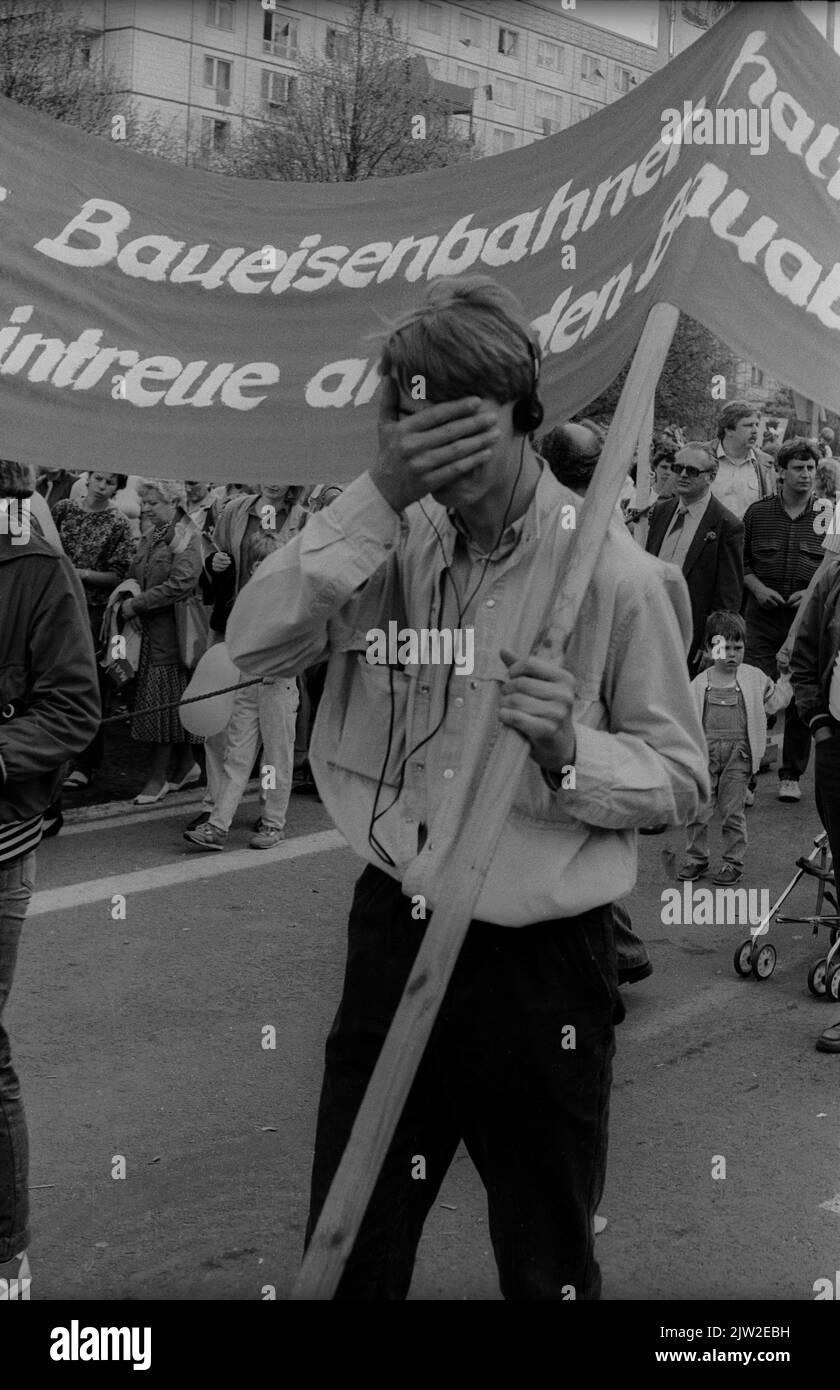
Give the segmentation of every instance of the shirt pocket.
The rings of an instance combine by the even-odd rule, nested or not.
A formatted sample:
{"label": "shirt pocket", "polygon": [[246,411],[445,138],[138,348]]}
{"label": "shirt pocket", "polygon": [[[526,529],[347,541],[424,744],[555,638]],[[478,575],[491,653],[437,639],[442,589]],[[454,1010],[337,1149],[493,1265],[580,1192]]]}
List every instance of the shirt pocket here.
{"label": "shirt pocket", "polygon": [[335,764],[341,769],[396,788],[404,763],[413,706],[415,679],[400,669],[367,662],[364,651],[347,652],[349,689],[345,706],[346,711],[335,755]]}

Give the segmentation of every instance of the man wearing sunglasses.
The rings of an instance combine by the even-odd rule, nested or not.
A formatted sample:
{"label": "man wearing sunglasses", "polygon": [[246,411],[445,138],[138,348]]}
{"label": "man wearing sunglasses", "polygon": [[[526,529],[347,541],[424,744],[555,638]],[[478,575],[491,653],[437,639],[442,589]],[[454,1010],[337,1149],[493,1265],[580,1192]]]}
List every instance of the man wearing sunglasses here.
{"label": "man wearing sunglasses", "polygon": [[703,651],[706,619],[711,612],[720,611],[738,612],[741,605],[743,582],[743,523],[711,494],[711,484],[717,473],[717,460],[709,447],[701,443],[690,443],[676,454],[670,470],[675,481],[675,495],[660,501],[652,509],[646,546],[649,552],[681,568],[688,587],[692,612],[693,630],[688,669],[695,674]]}

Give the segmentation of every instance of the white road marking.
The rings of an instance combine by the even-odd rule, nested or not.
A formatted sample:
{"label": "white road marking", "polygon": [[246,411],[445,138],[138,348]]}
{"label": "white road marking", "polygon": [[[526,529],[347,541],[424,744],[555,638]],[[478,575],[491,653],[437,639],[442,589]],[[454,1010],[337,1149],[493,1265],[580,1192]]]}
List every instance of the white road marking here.
{"label": "white road marking", "polygon": [[216,853],[197,852],[175,862],[134,872],[99,878],[36,893],[32,897],[27,914],[28,918],[63,910],[69,910],[92,903],[111,899],[114,894],[122,894],[127,898],[133,894],[167,888],[242,870],[252,869],[301,857],[347,847],[347,842],[337,829],[291,838],[268,851],[246,849]]}

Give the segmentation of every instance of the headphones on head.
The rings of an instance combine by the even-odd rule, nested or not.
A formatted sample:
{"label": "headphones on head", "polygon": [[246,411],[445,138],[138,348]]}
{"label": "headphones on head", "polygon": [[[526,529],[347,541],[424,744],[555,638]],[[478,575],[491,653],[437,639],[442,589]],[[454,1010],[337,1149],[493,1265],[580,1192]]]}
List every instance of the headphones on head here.
{"label": "headphones on head", "polygon": [[524,334],[532,364],[533,378],[529,394],[516,402],[512,415],[512,423],[515,431],[527,436],[538,430],[544,420],[544,409],[538,394],[538,384],[540,372],[540,364],[531,338]]}

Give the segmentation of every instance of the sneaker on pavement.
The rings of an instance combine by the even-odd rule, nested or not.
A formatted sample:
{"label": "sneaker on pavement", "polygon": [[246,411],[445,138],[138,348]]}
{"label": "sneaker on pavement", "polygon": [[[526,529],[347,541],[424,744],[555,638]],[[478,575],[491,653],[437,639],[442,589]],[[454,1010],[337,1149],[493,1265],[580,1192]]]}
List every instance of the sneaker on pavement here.
{"label": "sneaker on pavement", "polygon": [[75,789],[83,789],[90,785],[91,778],[81,770],[76,769],[65,778],[63,783],[63,787],[70,790]]}
{"label": "sneaker on pavement", "polygon": [[750,807],[754,805],[755,801],[755,788],[748,788],[745,795],[745,807]]}
{"label": "sneaker on pavement", "polygon": [[840,1021],[825,1030],[820,1036],[815,1045],[817,1050],[827,1052],[840,1053]]}
{"label": "sneaker on pavement", "polygon": [[226,847],[228,833],[212,825],[209,820],[193,830],[184,830],[183,838],[203,850],[212,851],[222,851]]}
{"label": "sneaker on pavement", "polygon": [[202,811],[187,824],[185,828],[186,831],[191,831],[195,830],[200,826],[206,823],[209,819],[210,815],[210,811]]}
{"label": "sneaker on pavement", "polygon": [[708,862],[688,861],[680,868],[677,876],[679,880],[690,881],[698,879],[707,873],[709,866]]}
{"label": "sneaker on pavement", "polygon": [[743,870],[730,863],[725,863],[712,878],[712,882],[717,885],[729,886],[739,881],[743,874]]}
{"label": "sneaker on pavement", "polygon": [[778,798],[779,800],[792,802],[799,801],[802,795],[800,786],[798,781],[792,780],[781,780],[779,785]]}
{"label": "sneaker on pavement", "polygon": [[280,828],[262,824],[260,829],[253,835],[249,842],[251,848],[263,850],[270,849],[285,840],[285,832]]}

